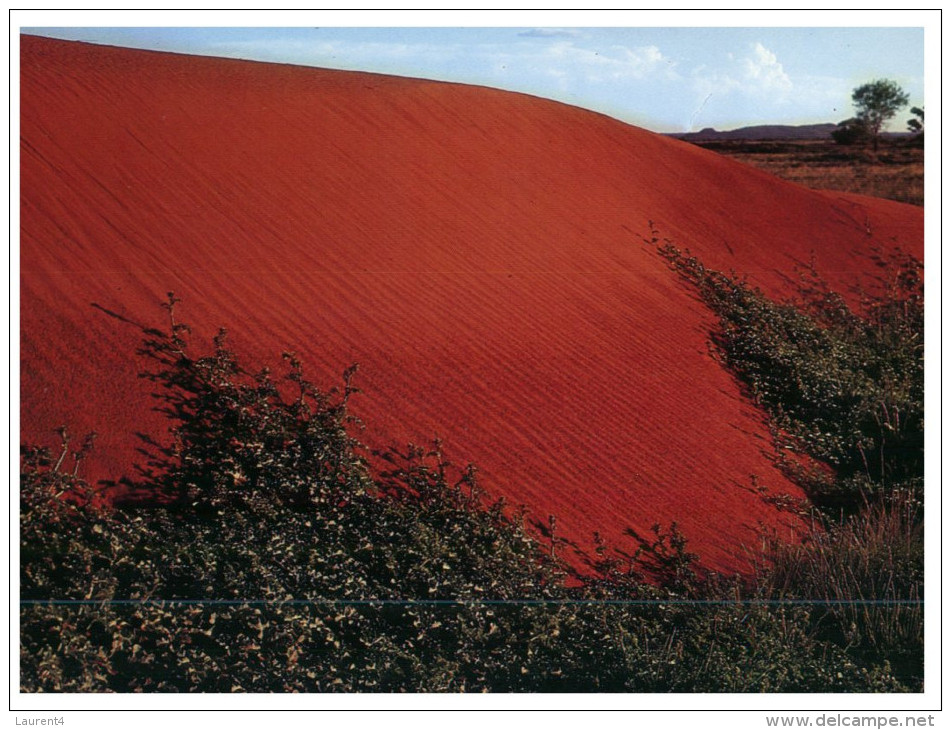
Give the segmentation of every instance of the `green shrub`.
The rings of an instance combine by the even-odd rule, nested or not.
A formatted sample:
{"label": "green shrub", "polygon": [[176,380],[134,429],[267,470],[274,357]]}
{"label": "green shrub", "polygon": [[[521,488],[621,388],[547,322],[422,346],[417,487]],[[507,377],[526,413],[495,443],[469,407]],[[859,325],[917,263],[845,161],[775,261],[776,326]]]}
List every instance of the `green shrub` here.
{"label": "green shrub", "polygon": [[799,545],[775,541],[768,559],[770,568],[762,578],[762,589],[775,600],[816,600],[828,602],[811,618],[813,632],[846,649],[861,663],[890,667],[909,686],[921,687],[923,664],[923,570],[924,319],[922,264],[899,251],[874,257],[881,273],[872,291],[862,295],[859,311],[854,311],[820,279],[813,266],[801,275],[798,297],[778,304],[737,278],[707,269],[702,262],[667,243],[660,250],[676,270],[694,286],[720,321],[712,337],[728,366],[746,384],[753,399],[770,413],[779,448],[803,452],[832,466],[835,472],[807,471],[794,459],[787,462],[793,475],[824,511]]}
{"label": "green shrub", "polygon": [[792,439],[779,445],[796,448],[835,467],[836,481],[808,484],[814,500],[831,502],[838,507],[858,508],[870,492],[886,493],[896,488],[920,488],[923,471],[924,416],[923,400],[924,344],[923,285],[921,263],[899,252],[877,262],[882,268],[879,290],[864,297],[861,311],[854,313],[840,296],[829,290],[812,268],[801,277],[799,299],[777,304],[738,278],[707,269],[695,258],[668,244],[660,250],[682,276],[693,284],[719,319],[719,329],[711,335],[731,370],[748,386],[752,398],[770,413],[778,434]]}
{"label": "green shrub", "polygon": [[862,121],[863,120],[852,118],[839,123],[838,127],[831,132],[831,137],[836,144],[849,146],[850,145],[864,144],[872,140],[872,135]]}
{"label": "green shrub", "polygon": [[[276,385],[266,372],[249,375],[237,363],[221,332],[209,357],[191,357],[185,341],[188,329],[174,321],[174,297],[169,299],[170,333],[149,331],[142,353],[154,364],[147,376],[159,385],[160,406],[173,421],[171,447],[153,456],[149,488],[167,502],[163,506],[118,511],[93,506],[80,497],[85,485],[39,449],[25,452],[21,488],[21,597],[29,601],[22,616],[24,670],[43,656],[57,667],[24,671],[26,687],[80,691],[96,684],[94,678],[68,670],[50,641],[49,623],[59,617],[76,630],[76,643],[59,647],[85,672],[101,663],[119,673],[94,674],[108,689],[221,689],[220,662],[237,663],[227,676],[242,688],[273,688],[278,679],[300,689],[425,688],[432,666],[427,660],[428,645],[442,646],[439,603],[405,606],[404,601],[426,602],[544,598],[560,579],[549,558],[498,506],[484,509],[473,470],[466,470],[453,485],[440,454],[413,448],[406,455],[389,454],[394,467],[380,482],[373,482],[347,431],[346,401],[355,392],[348,369],[341,394],[323,394],[303,378],[301,364],[289,354],[286,381]],[[272,654],[299,654],[309,646],[308,668],[300,675],[277,673]],[[267,639],[248,628],[261,622],[283,627]],[[42,606],[34,602],[87,600],[87,606]],[[374,667],[371,680],[363,678],[357,658]],[[253,645],[255,658],[243,657],[241,647]],[[122,601],[147,601],[126,609]],[[228,601],[222,609],[205,601]]]}
{"label": "green shrub", "polygon": [[187,328],[175,319],[176,298],[168,296],[168,332],[149,330],[142,348],[160,407],[171,420],[170,447],[153,447],[149,473],[138,487],[156,495],[155,505],[117,510],[99,502],[77,473],[91,440],[72,453],[64,430],[60,456],[35,448],[24,449],[21,465],[21,687],[22,691],[94,692],[475,691],[522,692],[897,691],[905,688],[874,655],[854,655],[849,646],[818,635],[812,607],[772,605],[761,587],[701,574],[676,524],[639,538],[632,558],[621,558],[597,540],[590,575],[570,577],[553,541],[539,544],[501,502],[486,504],[472,467],[458,470],[446,461],[439,445],[379,455],[389,469],[374,477],[349,433],[348,400],[357,392],[349,368],[338,391],[324,394],[304,378],[303,366],[293,354],[285,355],[286,376],[275,382],[267,371],[248,373],[238,362],[221,331],[209,356],[191,355]]}

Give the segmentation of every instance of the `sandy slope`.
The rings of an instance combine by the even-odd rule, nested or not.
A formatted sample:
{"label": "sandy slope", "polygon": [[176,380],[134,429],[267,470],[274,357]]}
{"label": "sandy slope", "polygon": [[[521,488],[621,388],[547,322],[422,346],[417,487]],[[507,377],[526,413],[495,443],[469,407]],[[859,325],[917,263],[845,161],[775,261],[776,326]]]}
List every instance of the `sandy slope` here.
{"label": "sandy slope", "polygon": [[595,530],[620,547],[631,547],[622,531],[677,520],[708,566],[737,567],[760,524],[779,525],[785,518],[750,492],[751,474],[775,490],[798,494],[768,460],[769,436],[761,418],[708,351],[709,315],[642,240],[652,219],[662,234],[698,254],[711,266],[749,273],[757,283],[778,294],[795,265],[813,255],[825,276],[845,289],[871,268],[867,255],[872,244],[894,244],[922,253],[921,209],[857,197],[808,191],[696,148],[578,109],[512,93],[410,79],[134,51],[22,37],[21,363],[23,440],[55,443],[51,430],[64,422],[77,434],[94,428],[101,435],[88,475],[95,480],[135,473],[139,432],[161,437],[168,426],[154,412],[135,352],[142,327],[162,324],[159,303],[169,289],[183,298],[181,314],[204,338],[226,325],[238,350],[255,363],[275,365],[283,349],[297,350],[315,380],[329,388],[349,363],[360,362],[358,413],[370,426],[362,438],[374,445],[443,438],[450,458],[477,463],[488,492],[528,506],[535,519],[557,515],[559,533],[589,548]]}

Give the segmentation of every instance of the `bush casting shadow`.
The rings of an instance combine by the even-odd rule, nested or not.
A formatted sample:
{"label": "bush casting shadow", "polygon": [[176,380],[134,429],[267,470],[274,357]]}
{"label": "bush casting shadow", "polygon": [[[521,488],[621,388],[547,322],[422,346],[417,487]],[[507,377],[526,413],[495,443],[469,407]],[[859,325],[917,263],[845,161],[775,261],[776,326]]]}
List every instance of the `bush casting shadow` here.
{"label": "bush casting shadow", "polygon": [[[356,368],[347,369],[338,390],[325,394],[306,379],[301,361],[286,352],[283,378],[242,368],[221,330],[207,355],[191,354],[188,327],[176,320],[177,299],[171,293],[165,305],[168,331],[148,330],[140,353],[149,363],[159,405],[170,421],[170,445],[149,449],[148,482],[167,502],[147,509],[112,509],[90,501],[91,488],[77,475],[88,446],[73,451],[64,431],[62,455],[40,448],[24,448],[21,463],[21,690],[30,692],[173,691],[413,691],[596,692],[898,691],[918,688],[914,674],[893,672],[888,651],[856,651],[856,642],[826,625],[823,608],[774,602],[777,584],[701,575],[676,526],[639,538],[631,556],[610,555],[597,537],[589,576],[568,576],[552,518],[548,545],[537,541],[524,525],[524,513],[508,514],[502,503],[486,504],[472,467],[457,469],[445,460],[439,445],[385,454],[391,468],[374,477],[348,429]],[[809,585],[789,572],[788,586]]]}

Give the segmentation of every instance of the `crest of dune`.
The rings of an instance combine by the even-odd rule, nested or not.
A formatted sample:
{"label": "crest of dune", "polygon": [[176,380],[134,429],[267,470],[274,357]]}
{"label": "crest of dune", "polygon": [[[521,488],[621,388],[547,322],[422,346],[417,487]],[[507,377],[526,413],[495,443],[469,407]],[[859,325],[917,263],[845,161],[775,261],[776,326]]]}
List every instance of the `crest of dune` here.
{"label": "crest of dune", "polygon": [[21,442],[56,445],[55,427],[100,434],[84,475],[92,481],[135,475],[145,436],[163,442],[170,423],[158,412],[136,351],[144,327],[162,327],[161,301],[173,290],[198,345],[226,326],[234,348],[250,365],[278,367],[282,351],[295,350],[311,380],[329,389],[352,362],[361,366],[353,412],[368,425],[358,438],[373,447],[442,440],[448,458],[477,464],[484,489],[543,524],[556,515],[559,535],[588,551],[595,531],[621,550],[632,547],[624,532],[676,521],[707,568],[741,570],[762,526],[784,529],[791,518],[755,494],[752,479],[777,494],[803,495],[775,466],[766,420],[709,350],[713,317],[646,242],[655,230],[715,269],[737,271],[774,296],[786,295],[797,266],[811,260],[832,286],[845,293],[873,273],[872,246],[896,246],[922,256],[922,210],[896,203],[801,188],[716,155],[592,112],[520,94],[416,79],[129,50],[23,36],[21,41]]}

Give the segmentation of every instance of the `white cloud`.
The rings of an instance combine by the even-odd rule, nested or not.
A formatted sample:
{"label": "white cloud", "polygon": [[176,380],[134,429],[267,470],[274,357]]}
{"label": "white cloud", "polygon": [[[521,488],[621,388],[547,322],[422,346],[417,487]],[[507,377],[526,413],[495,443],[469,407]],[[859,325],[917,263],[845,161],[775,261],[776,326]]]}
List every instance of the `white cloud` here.
{"label": "white cloud", "polygon": [[791,80],[784,70],[776,55],[758,42],[753,46],[753,56],[744,58],[742,62],[745,79],[760,90],[780,93],[784,94],[791,90],[793,85]]}
{"label": "white cloud", "polygon": [[771,102],[785,101],[793,88],[793,83],[774,53],[758,42],[752,46],[751,54],[738,58],[732,53],[726,54],[727,64],[721,69],[715,69],[703,64],[691,72],[692,84],[697,94],[705,98],[710,94],[721,95],[734,92],[753,97],[760,97]]}
{"label": "white cloud", "polygon": [[[689,74],[690,83],[694,96],[693,108],[684,123],[687,129],[711,125],[711,119],[735,120],[736,124],[746,123],[750,119],[782,119],[794,100],[793,93],[794,87],[801,96],[810,94],[798,80],[795,84],[775,54],[759,41],[748,46],[745,53],[726,52],[718,59],[711,59],[709,63],[695,67]],[[832,106],[826,102],[827,113],[835,114]],[[805,100],[796,98],[801,107]],[[827,98],[825,92],[821,96]]]}
{"label": "white cloud", "polygon": [[710,95],[723,95],[743,89],[743,84],[731,75],[702,64],[691,71],[692,86],[699,97],[706,98]]}
{"label": "white cloud", "polygon": [[560,37],[569,37],[574,38],[582,35],[581,31],[574,29],[548,28],[536,28],[518,33],[519,37],[547,38]]}
{"label": "white cloud", "polygon": [[794,84],[775,54],[758,41],[751,46],[748,53],[742,56],[732,53],[725,53],[725,64],[714,68],[704,64],[693,69],[690,74],[691,84],[695,94],[696,104],[691,121],[695,119],[709,102],[722,108],[730,98],[739,106],[755,103],[765,112],[789,104]]}
{"label": "white cloud", "polygon": [[[595,83],[629,80],[640,80],[652,77],[672,79],[677,77],[674,62],[663,55],[657,46],[632,47],[617,45],[596,49],[577,46],[570,42],[561,42],[549,46],[543,58],[537,60],[543,62],[555,60],[566,65],[583,76],[586,82]],[[532,62],[530,57],[525,60]]]}

